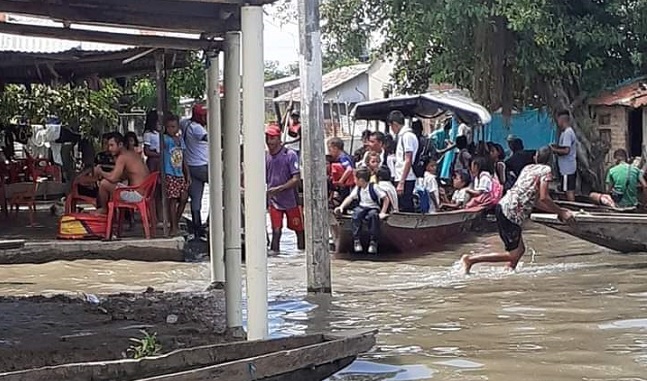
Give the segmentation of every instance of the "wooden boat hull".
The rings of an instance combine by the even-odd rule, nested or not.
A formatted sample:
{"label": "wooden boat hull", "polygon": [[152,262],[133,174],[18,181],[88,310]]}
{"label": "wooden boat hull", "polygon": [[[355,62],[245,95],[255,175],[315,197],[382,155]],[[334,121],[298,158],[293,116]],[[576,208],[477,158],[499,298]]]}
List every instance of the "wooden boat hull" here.
{"label": "wooden boat hull", "polygon": [[361,353],[368,351],[375,345],[376,331],[367,331],[331,334],[319,334],[276,339],[204,346],[179,350],[161,356],[132,360],[122,360],[69,364],[10,372],[0,374],[1,381],[84,381],[88,380],[101,381],[115,380],[126,381],[181,381],[216,380],[239,381],[294,381],[307,380],[322,381],[347,366]]}
{"label": "wooden boat hull", "polygon": [[[380,252],[397,253],[415,253],[434,250],[446,243],[455,241],[471,228],[473,222],[483,214],[481,208],[475,208],[430,214],[396,213],[389,216],[386,220],[382,221],[379,248]],[[331,224],[334,232],[336,252],[341,254],[353,253],[352,222],[350,216],[343,216],[339,218],[331,216]],[[364,231],[361,238],[364,247],[368,247],[368,237]]]}
{"label": "wooden boat hull", "polygon": [[637,207],[619,208],[613,208],[606,206],[593,204],[588,202],[573,202],[560,200],[556,200],[555,203],[559,206],[563,208],[568,209],[572,211],[580,211],[598,213],[637,213]]}
{"label": "wooden boat hull", "polygon": [[647,215],[635,214],[607,213],[596,213],[576,212],[574,215],[576,223],[573,227],[560,222],[555,214],[532,214],[531,219],[534,221],[569,234],[587,241],[621,252],[638,252],[647,251]]}

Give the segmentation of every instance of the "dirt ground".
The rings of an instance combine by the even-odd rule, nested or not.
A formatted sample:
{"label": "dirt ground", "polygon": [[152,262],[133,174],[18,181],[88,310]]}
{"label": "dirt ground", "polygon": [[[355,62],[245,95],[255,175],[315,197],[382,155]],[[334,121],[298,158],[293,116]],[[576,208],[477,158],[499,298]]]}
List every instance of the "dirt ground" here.
{"label": "dirt ground", "polygon": [[234,340],[227,332],[223,290],[212,290],[201,293],[162,293],[150,289],[140,294],[123,294],[104,296],[85,295],[71,296],[58,295],[51,297],[0,297],[0,371],[11,371],[64,363],[118,359],[128,356],[127,350],[132,343],[129,338],[143,338],[142,330],[157,334],[163,353],[186,347],[217,343]]}

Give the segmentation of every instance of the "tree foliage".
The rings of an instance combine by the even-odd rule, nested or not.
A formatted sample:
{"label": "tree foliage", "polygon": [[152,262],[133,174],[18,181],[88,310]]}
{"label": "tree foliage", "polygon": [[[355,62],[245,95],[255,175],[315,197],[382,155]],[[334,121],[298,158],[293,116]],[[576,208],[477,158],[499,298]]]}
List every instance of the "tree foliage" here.
{"label": "tree foliage", "polygon": [[23,117],[28,119],[34,124],[41,124],[50,116],[57,116],[63,124],[86,135],[96,136],[103,127],[114,128],[118,122],[119,101],[122,94],[121,88],[112,80],[103,80],[99,90],[92,90],[85,84],[75,86],[68,84],[55,87],[44,85],[33,85],[29,88],[21,85],[8,85],[0,96],[0,123],[9,123],[17,117]]}

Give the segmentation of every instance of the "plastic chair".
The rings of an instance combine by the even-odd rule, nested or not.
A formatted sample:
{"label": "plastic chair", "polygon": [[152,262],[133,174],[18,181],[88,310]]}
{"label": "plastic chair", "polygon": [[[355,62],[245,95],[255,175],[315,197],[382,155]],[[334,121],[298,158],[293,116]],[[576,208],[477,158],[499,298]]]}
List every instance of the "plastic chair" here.
{"label": "plastic chair", "polygon": [[[110,240],[112,236],[112,228],[116,210],[118,215],[118,233],[121,234],[121,227],[124,215],[123,210],[139,211],[142,218],[142,222],[146,238],[149,239],[157,226],[154,194],[159,176],[159,172],[152,172],[144,181],[141,185],[116,188],[113,193],[111,200],[108,204],[108,209],[107,226],[105,239]],[[136,203],[126,202],[121,199],[121,193],[130,191],[136,191],[142,195],[142,200]]]}
{"label": "plastic chair", "polygon": [[71,188],[70,194],[66,197],[65,202],[65,213],[67,214],[76,212],[77,204],[86,204],[94,206],[96,208],[97,205],[96,198],[80,195],[78,192],[78,175],[73,182]]}
{"label": "plastic chair", "polygon": [[30,223],[29,226],[34,226],[35,222],[34,220],[36,209],[35,201],[36,195],[38,188],[38,182],[34,182],[32,183],[25,183],[25,189],[18,191],[14,191],[8,201],[9,209],[12,210],[15,208],[15,213],[17,214],[20,206],[27,206],[29,211],[29,219]]}

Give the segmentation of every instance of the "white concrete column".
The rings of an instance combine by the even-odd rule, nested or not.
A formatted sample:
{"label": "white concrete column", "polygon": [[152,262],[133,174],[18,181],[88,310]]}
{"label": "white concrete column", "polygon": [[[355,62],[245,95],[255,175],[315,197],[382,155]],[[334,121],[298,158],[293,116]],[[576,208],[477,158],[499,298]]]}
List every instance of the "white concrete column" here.
{"label": "white concrete column", "polygon": [[244,165],[243,170],[245,194],[245,234],[247,289],[247,319],[249,340],[263,339],[268,336],[267,314],[268,310],[266,225],[265,166],[264,154],[265,150],[264,125],[264,68],[263,45],[263,11],[261,6],[245,6],[241,8],[243,76],[242,80],[243,96],[243,121]]}
{"label": "white concrete column", "polygon": [[224,86],[225,91],[223,123],[224,187],[225,255],[225,265],[226,281],[225,285],[226,297],[227,325],[234,335],[243,333],[242,300],[242,270],[241,213],[241,186],[240,181],[241,173],[240,164],[241,160],[240,151],[241,118],[240,99],[241,82],[240,67],[241,62],[240,39],[240,32],[228,32],[225,37]]}
{"label": "white concrete column", "polygon": [[208,52],[209,64],[207,71],[208,126],[209,152],[209,199],[210,203],[209,224],[210,257],[211,271],[211,279],[212,285],[220,288],[224,286],[225,278],[224,249],[223,208],[222,163],[222,135],[219,80],[219,52]]}

